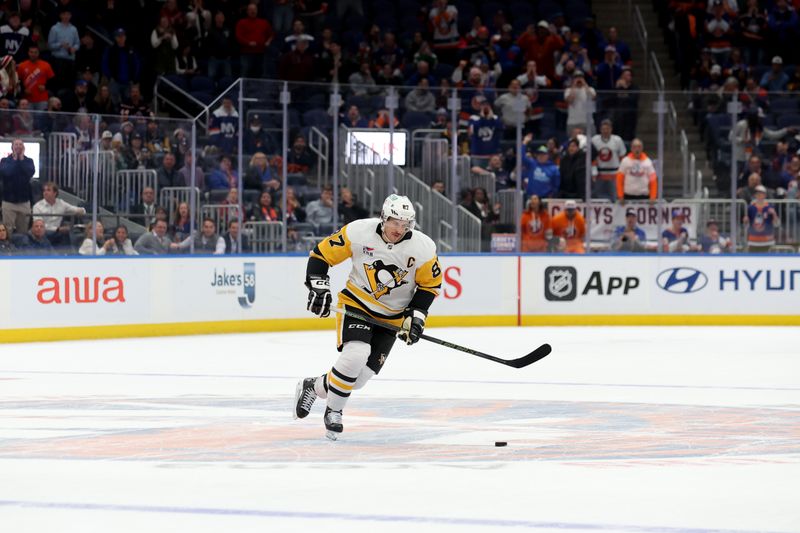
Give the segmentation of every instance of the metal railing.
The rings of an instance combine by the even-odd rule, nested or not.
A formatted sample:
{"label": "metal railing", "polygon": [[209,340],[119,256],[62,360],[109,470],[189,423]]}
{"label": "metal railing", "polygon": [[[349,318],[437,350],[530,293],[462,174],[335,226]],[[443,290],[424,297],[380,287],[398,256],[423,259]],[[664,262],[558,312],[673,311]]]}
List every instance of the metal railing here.
{"label": "metal railing", "polygon": [[71,187],[77,196],[84,198],[91,198],[93,180],[97,180],[98,186],[98,204],[107,206],[114,195],[114,177],[116,169],[115,151],[98,151],[97,172],[95,176],[95,159],[96,151],[90,150],[77,152],[77,172],[73,174]]}
{"label": "metal railing", "polygon": [[661,67],[655,52],[651,52],[649,59],[649,70],[652,77],[652,82],[655,90],[662,93],[665,89],[665,81]]}
{"label": "metal railing", "polygon": [[[201,101],[193,96],[182,88],[162,76],[159,76],[154,86],[153,103],[153,109],[157,115],[160,111],[160,103],[162,102],[170,105],[172,109],[184,117],[192,120],[197,115],[185,110],[178,102],[165,95],[163,89],[159,90],[163,84],[169,88],[169,89],[176,92],[180,97],[189,101],[196,105],[199,109],[207,111],[208,107]],[[207,113],[206,130],[208,127],[208,115]]]}
{"label": "metal railing", "polygon": [[137,169],[135,170],[124,170],[118,171],[112,180],[113,184],[107,199],[103,204],[111,206],[121,213],[130,213],[131,206],[139,203],[143,190],[148,187],[153,188],[157,193],[157,174],[155,170],[149,169]]}
{"label": "metal railing", "polygon": [[316,175],[316,182],[318,186],[327,185],[330,179],[329,168],[330,153],[329,150],[329,138],[321,131],[315,127],[311,127],[309,134],[309,140],[308,145],[310,150],[317,155],[317,164],[315,165]]}
{"label": "metal railing", "polygon": [[[165,208],[170,216],[176,212],[177,208],[180,203],[186,203],[191,206],[192,187],[165,187],[158,191],[159,205]],[[195,187],[194,189],[195,207],[192,211],[196,212],[196,207],[199,203],[201,198],[201,193],[200,189]]]}
{"label": "metal railing", "polygon": [[633,5],[632,0],[628,0],[629,16],[631,20],[636,38],[641,48],[641,54],[639,55],[644,63],[641,70],[644,72],[644,83],[647,84],[648,80],[647,76],[649,72],[648,63],[649,58],[648,49],[648,32],[640,9],[638,5]]}
{"label": "metal railing", "polygon": [[285,251],[283,245],[283,222],[246,222],[243,226],[243,232],[248,235],[253,253],[272,253]]}
{"label": "metal railing", "polygon": [[73,133],[67,133],[55,132],[48,135],[47,150],[47,160],[48,178],[63,187],[67,187],[74,190],[76,171],[76,157],[77,135]]}
{"label": "metal railing", "polygon": [[241,221],[239,206],[231,204],[207,204],[200,207],[201,219],[209,218],[214,221],[217,234],[221,235],[226,231],[229,221],[233,218],[237,218]]}

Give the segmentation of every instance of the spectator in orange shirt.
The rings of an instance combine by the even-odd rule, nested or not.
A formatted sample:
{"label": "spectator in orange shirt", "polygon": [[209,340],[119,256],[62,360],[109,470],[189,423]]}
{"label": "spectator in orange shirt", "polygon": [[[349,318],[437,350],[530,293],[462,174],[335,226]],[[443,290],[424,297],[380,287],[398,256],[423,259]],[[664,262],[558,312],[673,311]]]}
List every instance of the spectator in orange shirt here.
{"label": "spectator in orange shirt", "polygon": [[657,197],[657,177],[654,165],[650,159],[643,151],[643,143],[639,138],[632,140],[630,153],[622,159],[616,176],[617,182],[617,197],[621,204],[626,200],[646,200],[655,201]]}
{"label": "spectator in orange shirt", "polygon": [[575,200],[567,200],[564,205],[564,210],[552,218],[551,224],[554,237],[563,238],[566,243],[566,253],[572,253],[581,254],[585,253],[585,247],[584,243],[585,233],[585,221],[583,215],[577,211],[577,206]]}
{"label": "spectator in orange shirt", "polygon": [[46,85],[50,79],[54,78],[55,74],[50,64],[45,61],[40,59],[40,51],[38,45],[32,43],[28,49],[28,60],[21,62],[17,69],[18,76],[23,88],[23,95],[30,103],[30,107],[35,110],[46,110],[49,96]]}
{"label": "spectator in orange shirt", "polygon": [[555,61],[554,54],[561,51],[565,45],[564,41],[557,33],[552,31],[547,21],[541,20],[534,29],[533,25],[529,25],[525,32],[518,39],[517,44],[524,53],[524,57],[525,61],[535,61],[538,71],[543,74],[549,79],[555,79]]}
{"label": "spectator in orange shirt", "polygon": [[520,221],[522,238],[521,243],[521,252],[547,252],[549,239],[552,237],[552,233],[550,217],[546,207],[541,201],[538,195],[533,195],[529,199]]}

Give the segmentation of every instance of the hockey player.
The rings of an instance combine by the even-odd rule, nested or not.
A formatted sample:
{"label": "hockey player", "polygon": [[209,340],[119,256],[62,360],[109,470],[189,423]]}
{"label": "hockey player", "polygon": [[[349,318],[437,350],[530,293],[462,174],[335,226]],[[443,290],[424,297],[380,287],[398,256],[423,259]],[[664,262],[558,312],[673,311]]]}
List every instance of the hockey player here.
{"label": "hockey player", "polygon": [[309,290],[307,310],[322,318],[330,315],[331,296],[328,269],[351,258],[352,266],[346,286],[338,295],[337,306],[357,312],[400,328],[397,333],[348,316],[337,314],[337,345],[340,355],[328,373],[300,380],[296,389],[294,418],[306,418],[317,396],[327,400],[324,416],[327,437],[334,441],[343,430],[342,411],[352,391],[363,387],[367,381],[381,370],[397,337],[409,345],[418,341],[423,331],[429,308],[440,289],[442,276],[434,242],[423,233],[414,230],[415,212],[411,202],[407,197],[391,194],[383,203],[380,219],[372,218],[351,222],[329,237],[324,239],[312,250],[307,264],[306,285]]}

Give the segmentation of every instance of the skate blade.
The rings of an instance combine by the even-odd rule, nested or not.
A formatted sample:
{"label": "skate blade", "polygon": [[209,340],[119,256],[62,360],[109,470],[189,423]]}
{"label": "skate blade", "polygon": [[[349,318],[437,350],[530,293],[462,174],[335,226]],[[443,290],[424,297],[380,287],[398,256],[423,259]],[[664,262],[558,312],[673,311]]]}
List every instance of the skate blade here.
{"label": "skate blade", "polygon": [[332,441],[336,441],[338,438],[339,433],[331,431],[326,431],[326,438]]}
{"label": "skate blade", "polygon": [[292,410],[292,415],[294,420],[299,419],[297,412],[297,403],[300,395],[302,391],[302,379],[296,387],[296,393],[294,398],[294,402]]}

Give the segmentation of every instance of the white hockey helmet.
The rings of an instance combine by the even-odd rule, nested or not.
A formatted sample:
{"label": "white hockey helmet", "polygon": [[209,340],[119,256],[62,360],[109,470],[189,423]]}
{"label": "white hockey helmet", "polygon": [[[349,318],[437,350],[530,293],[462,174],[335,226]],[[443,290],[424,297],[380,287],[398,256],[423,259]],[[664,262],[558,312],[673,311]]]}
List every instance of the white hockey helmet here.
{"label": "white hockey helmet", "polygon": [[413,230],[415,225],[415,211],[412,203],[408,197],[394,194],[390,194],[384,202],[381,211],[381,220],[383,225],[390,217],[407,223],[407,231]]}

